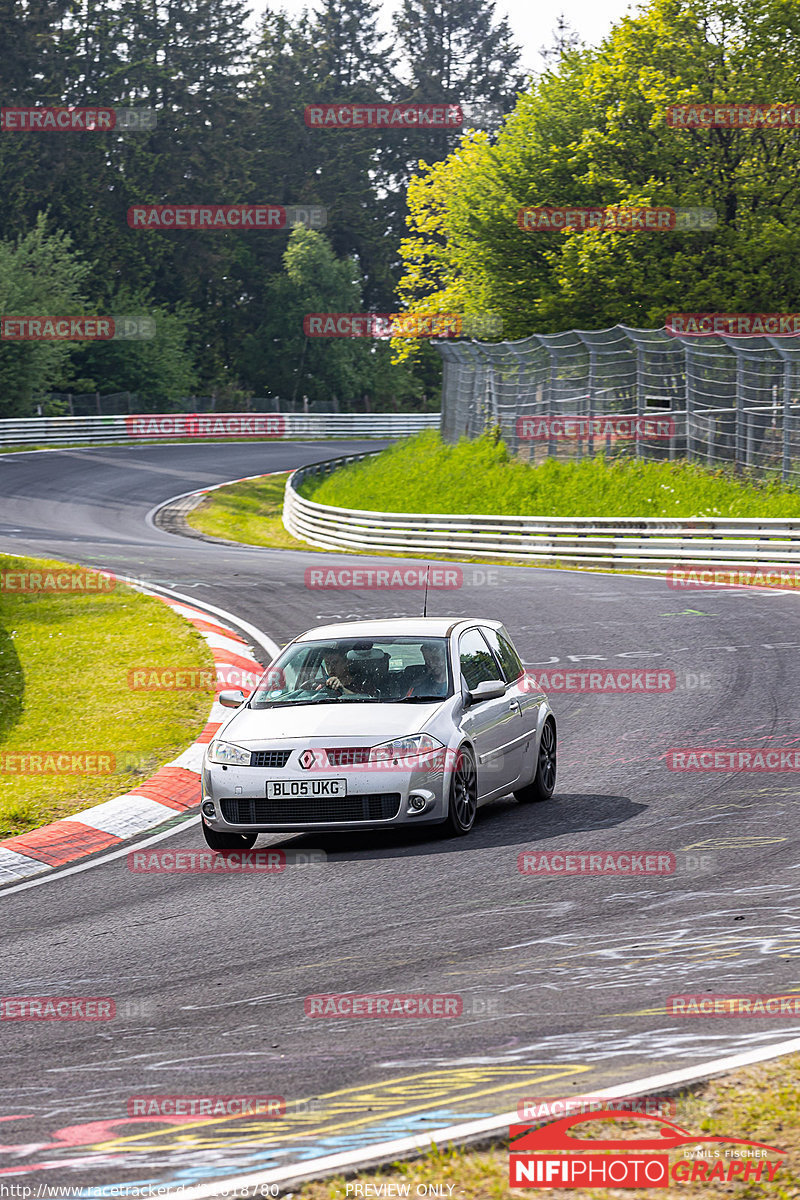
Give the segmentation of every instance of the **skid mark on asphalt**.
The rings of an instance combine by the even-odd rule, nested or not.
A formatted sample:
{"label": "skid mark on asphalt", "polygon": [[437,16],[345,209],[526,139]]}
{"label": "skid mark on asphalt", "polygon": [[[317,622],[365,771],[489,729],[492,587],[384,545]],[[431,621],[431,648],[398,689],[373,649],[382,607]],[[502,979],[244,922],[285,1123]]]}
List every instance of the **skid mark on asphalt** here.
{"label": "skid mark on asphalt", "polygon": [[[113,1164],[116,1173],[147,1169],[158,1171],[158,1179],[134,1182],[183,1183],[259,1167],[265,1168],[396,1137],[419,1133],[425,1122],[444,1124],[483,1117],[515,1108],[518,1098],[540,1085],[573,1079],[590,1069],[584,1064],[545,1063],[524,1065],[494,1064],[451,1067],[404,1076],[379,1084],[343,1089],[313,1098],[319,1109],[308,1111],[308,1101],[302,1101],[280,1118],[257,1120],[248,1114],[191,1120],[173,1117],[120,1117],[65,1127],[55,1132],[50,1143],[30,1144],[30,1151],[44,1155],[23,1165],[0,1169],[0,1175],[72,1166],[88,1169]],[[15,1158],[25,1154],[24,1145],[2,1147]],[[130,1126],[146,1127],[146,1132],[116,1134]],[[82,1157],[58,1159],[58,1150],[74,1155],[79,1146]]]}

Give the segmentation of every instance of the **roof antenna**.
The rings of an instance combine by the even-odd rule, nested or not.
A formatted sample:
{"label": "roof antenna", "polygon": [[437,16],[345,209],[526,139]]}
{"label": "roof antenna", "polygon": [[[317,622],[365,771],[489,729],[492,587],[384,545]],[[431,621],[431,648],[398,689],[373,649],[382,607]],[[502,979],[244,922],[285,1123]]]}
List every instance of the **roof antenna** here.
{"label": "roof antenna", "polygon": [[423,617],[427,617],[427,598],[428,592],[429,570],[430,564],[426,564],[425,585],[424,600],[423,613]]}

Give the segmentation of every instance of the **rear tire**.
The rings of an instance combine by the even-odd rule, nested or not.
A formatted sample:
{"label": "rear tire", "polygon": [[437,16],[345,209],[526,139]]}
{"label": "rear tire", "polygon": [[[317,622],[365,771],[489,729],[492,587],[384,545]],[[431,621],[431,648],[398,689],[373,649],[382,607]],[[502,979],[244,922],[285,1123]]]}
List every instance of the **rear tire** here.
{"label": "rear tire", "polygon": [[517,801],[524,804],[543,801],[552,797],[555,789],[557,762],[557,753],[556,732],[554,722],[548,717],[542,731],[536,770],[534,777],[529,785],[513,793]]}
{"label": "rear tire", "polygon": [[477,810],[477,773],[474,758],[470,750],[463,749],[458,751],[450,785],[447,819],[444,824],[444,836],[466,836],[473,827]]}
{"label": "rear tire", "polygon": [[211,829],[202,821],[202,829],[205,842],[211,849],[220,851],[225,850],[242,850],[251,848],[257,839],[258,833],[249,833],[221,832]]}

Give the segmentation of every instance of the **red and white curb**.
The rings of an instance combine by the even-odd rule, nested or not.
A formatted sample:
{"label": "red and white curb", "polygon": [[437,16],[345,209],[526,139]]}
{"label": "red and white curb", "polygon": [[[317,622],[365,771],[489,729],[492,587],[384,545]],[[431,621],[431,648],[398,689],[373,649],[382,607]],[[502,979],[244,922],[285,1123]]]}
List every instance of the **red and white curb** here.
{"label": "red and white curb", "polygon": [[[127,839],[159,826],[171,817],[200,805],[200,771],[205,748],[229,713],[215,699],[206,726],[193,745],[143,783],[128,792],[75,814],[24,834],[0,841],[0,885],[20,880],[75,861],[102,850],[116,847]],[[164,601],[179,615],[191,622],[206,640],[214,658],[218,688],[238,685],[245,691],[251,690],[266,668],[253,657],[250,646],[225,620],[234,621],[272,660],[280,648],[258,630],[221,609],[195,601],[179,593],[146,587],[120,577],[120,582],[129,582],[139,590]]]}

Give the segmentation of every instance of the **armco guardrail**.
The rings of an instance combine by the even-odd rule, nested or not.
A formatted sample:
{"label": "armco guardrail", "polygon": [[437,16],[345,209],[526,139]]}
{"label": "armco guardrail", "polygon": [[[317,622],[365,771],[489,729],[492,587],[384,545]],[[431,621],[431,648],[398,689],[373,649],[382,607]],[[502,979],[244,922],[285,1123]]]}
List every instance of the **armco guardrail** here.
{"label": "armco guardrail", "polygon": [[25,418],[0,419],[0,446],[51,445],[82,443],[133,442],[187,438],[263,439],[387,438],[407,436],[428,428],[439,428],[440,413],[350,413],[338,414],[210,413],[196,414],[174,413],[79,417]]}
{"label": "armco guardrail", "polygon": [[769,518],[667,520],[655,518],[553,518],[482,515],[387,513],[331,507],[303,498],[297,489],[305,478],[327,474],[341,466],[368,456],[364,454],[329,460],[296,470],[287,480],[282,521],[290,534],[315,546],[329,549],[369,551],[375,553],[440,554],[468,558],[499,558],[663,573],[678,566],[708,564],[760,564],[771,567],[800,567],[800,520]]}

